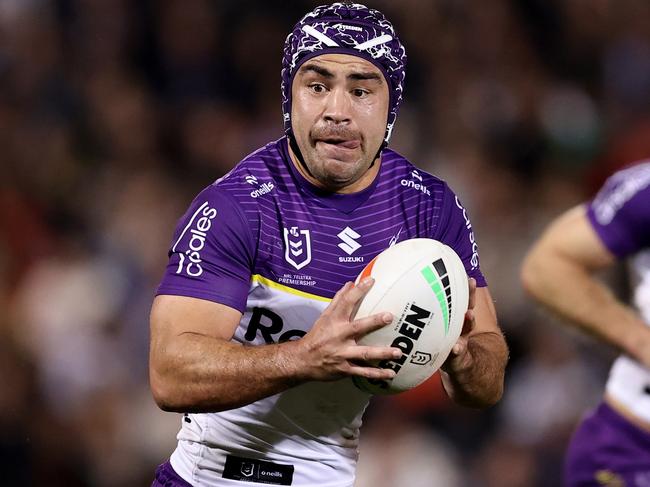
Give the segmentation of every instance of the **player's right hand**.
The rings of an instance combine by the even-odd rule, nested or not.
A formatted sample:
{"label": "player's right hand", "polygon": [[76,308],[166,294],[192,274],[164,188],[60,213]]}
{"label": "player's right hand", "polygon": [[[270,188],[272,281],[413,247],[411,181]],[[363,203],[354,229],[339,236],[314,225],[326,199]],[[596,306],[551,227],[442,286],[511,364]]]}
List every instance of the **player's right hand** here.
{"label": "player's right hand", "polygon": [[388,369],[383,369],[370,365],[371,362],[401,357],[401,350],[393,347],[362,346],[357,344],[357,339],[392,322],[393,318],[392,313],[380,313],[356,320],[352,317],[360,302],[375,282],[373,278],[366,278],[357,285],[348,282],[338,291],[329,305],[315,322],[311,330],[301,339],[295,342],[303,367],[305,380],[334,380],[349,376],[358,376],[370,379],[389,380],[395,377],[395,371]]}

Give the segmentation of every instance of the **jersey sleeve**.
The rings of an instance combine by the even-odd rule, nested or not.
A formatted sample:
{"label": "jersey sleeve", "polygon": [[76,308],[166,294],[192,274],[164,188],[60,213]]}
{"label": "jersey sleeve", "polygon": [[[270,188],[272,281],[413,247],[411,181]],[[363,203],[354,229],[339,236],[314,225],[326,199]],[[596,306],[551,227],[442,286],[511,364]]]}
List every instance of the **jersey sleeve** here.
{"label": "jersey sleeve", "polygon": [[619,258],[623,258],[645,248],[650,247],[650,164],[646,164],[640,167],[633,167],[615,174],[608,179],[594,199],[587,205],[587,217],[600,239],[609,250]]}
{"label": "jersey sleeve", "polygon": [[200,298],[220,303],[244,312],[249,289],[256,247],[252,229],[238,203],[226,192],[213,185],[202,191],[194,200],[177,225],[169,253],[169,260],[163,277],[156,294],[167,294]]}
{"label": "jersey sleeve", "polygon": [[459,199],[449,187],[445,183],[440,222],[440,224],[437,229],[437,234],[432,237],[440,241],[453,249],[460,257],[465,267],[468,276],[475,279],[478,287],[483,287],[487,286],[486,280],[480,268],[478,247],[469,217],[466,210],[462,205]]}

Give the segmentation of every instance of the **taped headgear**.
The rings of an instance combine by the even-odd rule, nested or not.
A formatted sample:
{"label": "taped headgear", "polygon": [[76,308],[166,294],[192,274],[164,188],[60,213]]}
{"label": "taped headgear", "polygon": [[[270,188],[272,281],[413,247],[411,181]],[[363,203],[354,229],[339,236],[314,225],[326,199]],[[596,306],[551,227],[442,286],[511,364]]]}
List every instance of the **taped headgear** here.
{"label": "taped headgear", "polygon": [[282,65],[282,104],[285,132],[291,135],[291,92],[293,79],[299,67],[306,61],[314,57],[325,54],[347,54],[357,56],[370,62],[382,72],[389,86],[389,107],[384,145],[389,141],[401,101],[405,74],[406,53],[392,25],[381,12],[356,3],[334,3],[317,7],[298,22],[285,41]]}

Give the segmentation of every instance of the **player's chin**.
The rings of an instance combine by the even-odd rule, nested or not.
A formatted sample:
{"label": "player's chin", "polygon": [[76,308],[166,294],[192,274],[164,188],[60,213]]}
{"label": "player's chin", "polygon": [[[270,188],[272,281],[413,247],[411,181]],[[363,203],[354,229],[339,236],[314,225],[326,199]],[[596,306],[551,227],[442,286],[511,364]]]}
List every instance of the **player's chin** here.
{"label": "player's chin", "polygon": [[364,163],[357,158],[346,159],[332,158],[323,158],[323,167],[327,168],[331,173],[336,174],[352,174],[356,172],[359,167]]}
{"label": "player's chin", "polygon": [[355,182],[360,176],[357,163],[344,161],[330,160],[325,165],[325,176],[332,184],[343,187]]}

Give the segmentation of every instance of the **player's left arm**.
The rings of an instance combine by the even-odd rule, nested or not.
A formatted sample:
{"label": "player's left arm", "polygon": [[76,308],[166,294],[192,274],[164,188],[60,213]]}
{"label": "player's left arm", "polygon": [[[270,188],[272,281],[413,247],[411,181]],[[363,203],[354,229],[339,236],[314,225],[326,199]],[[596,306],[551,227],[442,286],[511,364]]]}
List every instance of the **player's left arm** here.
{"label": "player's left arm", "polygon": [[505,369],[508,359],[508,347],[497,322],[496,312],[488,286],[476,288],[476,282],[472,277],[469,281],[470,291],[470,298],[462,333],[441,370],[441,376],[444,387],[449,397],[457,403],[465,406],[479,408],[489,407],[499,401],[503,393]]}
{"label": "player's left arm", "polygon": [[469,303],[461,335],[441,369],[442,382],[447,393],[456,403],[470,407],[481,408],[488,407],[498,402],[503,393],[505,369],[508,358],[508,347],[498,324],[496,310],[484,276],[480,269],[478,247],[468,214],[458,198],[449,187],[445,185],[440,230],[434,237],[452,247],[457,253],[463,262],[469,277]]}

